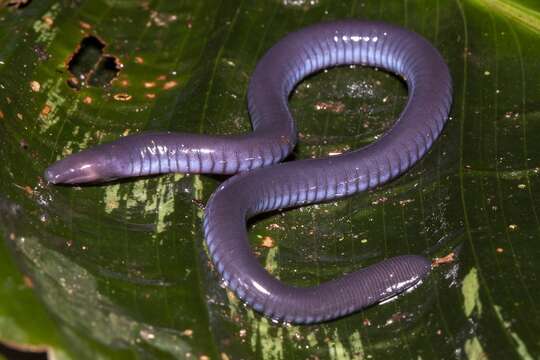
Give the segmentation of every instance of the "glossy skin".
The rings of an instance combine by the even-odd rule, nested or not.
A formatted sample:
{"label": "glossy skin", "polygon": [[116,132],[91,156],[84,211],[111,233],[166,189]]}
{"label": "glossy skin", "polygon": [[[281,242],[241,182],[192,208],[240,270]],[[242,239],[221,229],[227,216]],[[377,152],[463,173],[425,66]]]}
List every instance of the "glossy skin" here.
{"label": "glossy skin", "polygon": [[[450,110],[452,94],[450,73],[441,56],[426,40],[414,33],[392,25],[378,22],[338,21],[310,26],[287,36],[269,50],[257,65],[248,88],[248,104],[254,131],[249,134],[234,136],[213,136],[193,134],[149,133],[125,137],[113,143],[101,145],[67,157],[48,168],[45,175],[51,183],[101,182],[119,178],[171,172],[230,174],[242,172],[223,183],[207,203],[204,220],[204,230],[208,249],[217,270],[236,295],[256,310],[275,320],[298,323],[313,323],[337,318],[393,297],[421,282],[431,268],[430,261],[423,257],[411,255],[394,257],[320,285],[304,288],[293,287],[278,281],[263,268],[250,250],[245,222],[254,215],[269,211],[333,200],[378,186],[400,175],[414,165],[429,149],[442,130]],[[409,95],[408,103],[394,126],[376,142],[359,150],[328,158],[296,161],[265,167],[280,161],[290,153],[296,142],[296,129],[287,104],[289,93],[306,76],[322,69],[344,64],[362,64],[386,69],[406,79]]]}

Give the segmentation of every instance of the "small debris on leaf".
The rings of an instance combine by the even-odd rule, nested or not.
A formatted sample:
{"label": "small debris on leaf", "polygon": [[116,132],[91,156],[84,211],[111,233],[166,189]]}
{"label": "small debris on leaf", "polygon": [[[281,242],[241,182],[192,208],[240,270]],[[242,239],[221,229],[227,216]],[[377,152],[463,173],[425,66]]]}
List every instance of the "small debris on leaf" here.
{"label": "small debris on leaf", "polygon": [[20,147],[24,150],[28,149],[29,144],[28,143],[25,139],[21,139],[19,142]]}
{"label": "small debris on leaf", "polygon": [[412,199],[406,199],[404,200],[400,200],[399,202],[400,206],[405,206],[410,203],[414,202],[414,200]]}
{"label": "small debris on leaf", "polygon": [[436,267],[441,265],[451,263],[455,261],[455,254],[456,253],[452,252],[447,255],[443,257],[439,258],[435,258],[432,262],[432,267]]}
{"label": "small debris on leaf", "polygon": [[43,46],[39,45],[35,45],[33,48],[34,51],[38,57],[38,60],[43,61],[44,61],[48,60],[51,56]]}
{"label": "small debris on leaf", "polygon": [[177,20],[177,15],[172,14],[160,13],[156,11],[151,11],[150,14],[150,19],[145,26],[149,27],[153,25],[155,25],[159,27],[164,27],[168,25],[168,24]]}
{"label": "small debris on leaf", "polygon": [[193,330],[191,329],[185,329],[185,330],[181,332],[182,337],[183,336],[192,337],[193,333]]}
{"label": "small debris on leaf", "polygon": [[278,230],[283,228],[278,224],[276,223],[271,223],[273,224],[269,224],[266,228],[266,229],[271,230]]}
{"label": "small debris on leaf", "polygon": [[30,86],[32,90],[32,91],[37,92],[39,92],[41,87],[40,83],[36,81],[32,81],[30,82]]}
{"label": "small debris on leaf", "polygon": [[343,112],[345,108],[345,104],[341,102],[317,102],[315,105],[315,109],[321,111],[329,111],[335,113],[341,113]]}
{"label": "small debris on leaf", "polygon": [[139,333],[140,336],[145,340],[153,340],[155,337],[155,335],[147,330],[143,329],[141,329]]}

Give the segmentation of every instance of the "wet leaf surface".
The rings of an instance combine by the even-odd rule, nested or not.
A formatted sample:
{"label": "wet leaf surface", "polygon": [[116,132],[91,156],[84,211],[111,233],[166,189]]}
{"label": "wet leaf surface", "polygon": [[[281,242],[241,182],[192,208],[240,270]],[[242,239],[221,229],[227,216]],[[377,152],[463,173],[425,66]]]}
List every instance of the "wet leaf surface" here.
{"label": "wet leaf surface", "polygon": [[[48,346],[58,359],[85,358],[306,359],[467,358],[539,358],[539,243],[540,79],[540,6],[535,1],[484,0],[456,1],[385,1],[275,0],[263,2],[233,1],[63,1],[39,0],[18,8],[0,0],[0,201],[0,230],[4,240],[0,248],[0,340],[41,349]],[[453,73],[455,97],[450,121],[432,150],[416,167],[390,185],[334,203],[315,205],[266,216],[249,226],[253,250],[270,273],[291,284],[310,286],[396,254],[415,253],[442,260],[422,287],[396,300],[333,322],[311,326],[275,325],[246,307],[222,286],[206,255],[201,232],[201,207],[222,179],[208,176],[170,175],[100,186],[78,188],[45,186],[40,174],[51,161],[89,146],[143,130],[165,130],[204,133],[242,133],[250,130],[245,98],[248,79],[259,57],[286,33],[312,23],[339,18],[378,19],[402,25],[427,37],[442,53]],[[327,156],[358,148],[374,141],[392,124],[406,101],[406,87],[395,77],[373,69],[345,67],[319,73],[300,84],[289,102],[302,136],[292,159]],[[91,36],[107,45],[85,66],[98,75],[112,56],[120,70],[114,77],[107,73],[77,90],[69,86],[69,64],[84,38]]]}

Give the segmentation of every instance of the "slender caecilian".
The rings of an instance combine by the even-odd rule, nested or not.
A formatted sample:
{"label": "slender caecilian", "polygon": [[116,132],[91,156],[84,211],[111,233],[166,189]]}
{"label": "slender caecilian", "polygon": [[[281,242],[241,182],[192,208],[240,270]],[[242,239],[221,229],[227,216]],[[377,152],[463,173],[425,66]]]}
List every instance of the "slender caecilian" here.
{"label": "slender caecilian", "polygon": [[[422,256],[408,255],[394,257],[313,287],[294,287],[281,282],[264,269],[250,249],[246,227],[246,220],[260,213],[332,200],[373,188],[395,178],[409,169],[426,153],[441,132],[448,116],[452,98],[452,88],[449,70],[438,51],[423,38],[413,32],[386,23],[348,20],[317,24],[289,34],[270,49],[257,65],[249,84],[247,101],[254,132],[242,135],[218,136],[163,132],[145,133],[124,137],[112,143],[102,144],[69,156],[51,165],[45,172],[46,179],[53,184],[72,184],[109,181],[114,179],[172,172],[222,174],[236,174],[219,186],[207,204],[204,219],[204,229],[207,247],[216,268],[228,286],[238,297],[258,311],[275,320],[297,323],[314,323],[337,318],[391,298],[421,282],[431,269],[430,261]],[[288,107],[288,97],[296,85],[307,76],[323,69],[346,64],[359,64],[385,69],[404,78],[408,87],[408,102],[394,125],[377,141],[361,149],[326,158],[295,161],[277,164],[291,152],[297,141],[297,131]]]}

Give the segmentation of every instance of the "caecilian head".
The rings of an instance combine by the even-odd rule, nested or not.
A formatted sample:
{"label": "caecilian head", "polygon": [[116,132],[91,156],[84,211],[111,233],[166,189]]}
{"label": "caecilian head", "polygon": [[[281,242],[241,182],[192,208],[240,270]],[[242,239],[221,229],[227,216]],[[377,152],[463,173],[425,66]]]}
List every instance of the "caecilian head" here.
{"label": "caecilian head", "polygon": [[105,182],[128,176],[126,172],[126,164],[119,160],[116,154],[118,150],[114,144],[103,144],[68,156],[54,163],[45,170],[45,179],[52,184],[67,184],[72,185],[77,184]]}

